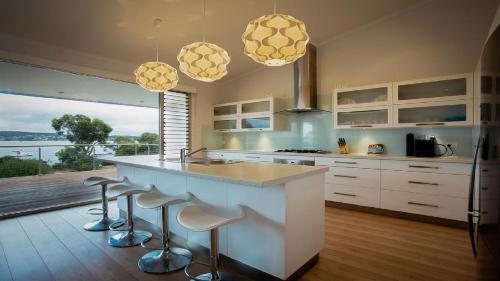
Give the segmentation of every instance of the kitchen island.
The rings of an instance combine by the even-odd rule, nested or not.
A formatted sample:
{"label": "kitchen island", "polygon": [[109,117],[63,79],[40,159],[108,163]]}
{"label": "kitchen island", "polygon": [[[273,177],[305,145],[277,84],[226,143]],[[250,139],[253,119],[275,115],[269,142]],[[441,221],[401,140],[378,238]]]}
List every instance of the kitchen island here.
{"label": "kitchen island", "polygon": [[[324,184],[326,167],[297,166],[267,163],[241,162],[226,164],[217,164],[181,163],[174,161],[159,161],[157,155],[143,156],[100,157],[100,161],[116,164],[118,179],[127,176],[132,182],[144,185],[155,184],[161,192],[172,195],[190,192],[195,196],[194,203],[208,204],[217,207],[229,207],[238,204],[244,206],[246,217],[241,221],[222,227],[219,232],[219,250],[221,254],[246,265],[282,280],[295,277],[294,273],[301,272],[304,267],[314,264],[324,243],[324,203],[325,199]],[[171,206],[169,215],[170,231],[187,240],[188,244],[194,243],[209,247],[209,234],[187,231],[178,224],[174,217],[184,205]],[[155,225],[161,225],[159,212],[155,210],[145,210],[134,205],[134,214],[139,217]],[[121,211],[127,210],[125,200],[119,199],[118,205]]]}

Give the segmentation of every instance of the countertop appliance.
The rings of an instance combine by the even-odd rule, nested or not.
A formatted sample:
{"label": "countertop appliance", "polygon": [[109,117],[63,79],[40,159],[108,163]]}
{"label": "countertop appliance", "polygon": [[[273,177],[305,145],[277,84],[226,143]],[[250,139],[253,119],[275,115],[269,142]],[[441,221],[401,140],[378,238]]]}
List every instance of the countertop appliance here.
{"label": "countertop appliance", "polygon": [[431,138],[427,139],[416,139],[415,142],[415,156],[418,157],[436,157],[436,142],[435,138]]}
{"label": "countertop appliance", "polygon": [[275,151],[275,152],[279,152],[296,153],[310,153],[323,154],[327,154],[332,152],[330,151],[313,149],[280,149]]}
{"label": "countertop appliance", "polygon": [[[500,143],[500,130],[496,127],[476,121],[473,128],[473,133],[475,149],[470,182],[467,219],[468,217],[469,234],[474,254],[477,258],[478,268],[482,275],[488,276],[492,280],[500,280],[500,199],[498,195],[498,191],[500,180],[500,161],[498,153],[498,147]],[[478,79],[481,95],[474,95],[474,105],[490,102],[482,97],[496,95],[490,89],[494,89],[491,84],[496,78],[491,73],[500,73],[500,59],[498,51],[500,47],[500,27],[497,27],[488,40],[484,47],[479,64],[482,67],[480,71],[481,79]],[[498,94],[500,86],[497,81],[496,90]]]}

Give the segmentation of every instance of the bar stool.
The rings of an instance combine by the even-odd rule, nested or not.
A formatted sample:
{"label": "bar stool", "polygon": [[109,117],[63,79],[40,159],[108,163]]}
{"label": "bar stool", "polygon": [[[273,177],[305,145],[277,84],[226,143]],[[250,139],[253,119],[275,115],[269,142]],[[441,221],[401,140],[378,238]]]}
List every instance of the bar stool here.
{"label": "bar stool", "polygon": [[109,229],[118,233],[111,236],[108,241],[108,245],[115,247],[132,247],[141,244],[143,241],[151,239],[152,235],[150,232],[134,229],[133,214],[133,203],[132,199],[134,194],[144,193],[149,191],[150,187],[139,186],[132,183],[126,178],[122,182],[110,186],[106,194],[109,197],[127,196],[127,223],[126,228],[121,228],[120,230],[118,223],[110,225]]}
{"label": "bar stool", "polygon": [[219,271],[218,232],[218,228],[224,225],[232,223],[245,217],[244,209],[239,205],[230,208],[220,209],[216,209],[195,205],[184,207],[178,214],[177,217],[178,222],[184,227],[192,231],[199,232],[210,230],[210,239],[211,243],[210,250],[210,264],[206,264],[197,262],[190,263],[199,263],[210,267],[210,272],[200,275],[196,277],[192,277],[189,272],[189,264],[185,269],[185,273],[191,280],[200,281],[216,281],[241,280],[236,276],[226,272]]}
{"label": "bar stool", "polygon": [[161,248],[157,249],[149,248],[145,244],[151,240],[142,242],[141,244],[144,248],[152,250],[140,258],[138,262],[138,266],[141,271],[152,273],[164,273],[178,270],[190,264],[192,259],[192,253],[186,249],[175,247],[170,247],[169,227],[168,208],[171,205],[186,203],[190,201],[191,194],[189,193],[173,196],[167,195],[161,192],[153,185],[152,186],[151,191],[139,195],[136,200],[137,205],[142,208],[149,209],[161,208],[162,220],[162,236],[161,238],[162,244]]}
{"label": "bar stool", "polygon": [[116,180],[103,177],[90,177],[85,179],[83,184],[88,187],[100,185],[101,187],[102,208],[92,208],[87,211],[88,214],[95,215],[102,215],[102,219],[92,222],[90,222],[84,225],[83,228],[88,231],[105,231],[109,230],[109,225],[114,224],[120,226],[124,224],[124,220],[120,218],[108,218],[108,200],[106,196],[107,187],[109,184],[113,184],[121,182],[120,180]]}

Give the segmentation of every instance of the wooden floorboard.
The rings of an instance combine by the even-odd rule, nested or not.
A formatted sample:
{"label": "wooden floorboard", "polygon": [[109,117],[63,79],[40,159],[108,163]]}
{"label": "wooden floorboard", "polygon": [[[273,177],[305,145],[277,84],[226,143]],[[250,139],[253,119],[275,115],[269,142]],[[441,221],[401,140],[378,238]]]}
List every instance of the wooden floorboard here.
{"label": "wooden floorboard", "polygon": [[[400,281],[460,281],[489,280],[488,276],[480,275],[468,241],[467,231],[463,230],[348,210],[327,207],[325,222],[325,248],[321,251],[319,262],[300,279],[304,281],[323,281],[344,280],[348,281],[367,280]],[[148,251],[140,247],[128,248],[115,248],[107,246],[108,232],[87,232],[81,227],[84,223],[98,218],[85,213],[88,207],[78,207],[0,221],[0,281],[76,280],[157,281],[163,280],[178,281],[188,280],[181,271],[170,274],[155,275],[141,272],[137,269],[137,259]],[[110,202],[110,216],[118,216],[117,202]]]}
{"label": "wooden floorboard", "polygon": [[106,167],[102,169],[93,171],[57,173],[39,176],[29,176],[0,179],[0,218],[4,215],[36,209],[41,209],[77,202],[87,201],[100,199],[100,186],[90,187],[86,187],[82,184],[84,179],[91,176],[116,177],[116,168],[112,167]]}

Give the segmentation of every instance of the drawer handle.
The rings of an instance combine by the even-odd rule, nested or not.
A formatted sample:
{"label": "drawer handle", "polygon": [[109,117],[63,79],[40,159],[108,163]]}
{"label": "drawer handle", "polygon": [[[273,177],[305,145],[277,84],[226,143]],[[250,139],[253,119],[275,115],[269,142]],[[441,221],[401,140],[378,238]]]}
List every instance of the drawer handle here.
{"label": "drawer handle", "polygon": [[408,202],[409,205],[414,205],[421,206],[430,207],[437,208],[440,206],[436,205],[423,203],[413,202],[409,201],[411,202]]}
{"label": "drawer handle", "polygon": [[261,157],[257,156],[244,156],[245,158],[252,159],[258,159]]}
{"label": "drawer handle", "polygon": [[484,190],[488,190],[490,188],[486,187],[483,187],[480,189]]}
{"label": "drawer handle", "polygon": [[369,128],[373,127],[373,125],[351,125],[352,128]]}
{"label": "drawer handle", "polygon": [[441,126],[446,124],[443,122],[433,122],[431,123],[417,123],[416,126]]}
{"label": "drawer handle", "polygon": [[440,184],[436,183],[429,183],[425,182],[413,181],[408,181],[408,183],[413,184],[426,185],[430,185],[437,186]]}
{"label": "drawer handle", "polygon": [[486,169],[483,169],[482,172],[488,172],[490,170]]}
{"label": "drawer handle", "polygon": [[334,194],[339,195],[347,196],[351,197],[355,197],[358,196],[354,194],[342,193],[338,192],[334,192]]}
{"label": "drawer handle", "polygon": [[415,165],[409,165],[410,168],[415,168],[430,169],[438,169],[440,168],[435,166],[431,166]]}
{"label": "drawer handle", "polygon": [[357,162],[353,162],[343,161],[334,161],[334,163],[341,164],[359,164]]}
{"label": "drawer handle", "polygon": [[344,175],[340,175],[336,174],[333,176],[337,177],[350,178],[357,178],[357,176]]}
{"label": "drawer handle", "polygon": [[487,211],[483,211],[483,212],[480,213],[483,214],[485,215],[489,213]]}

